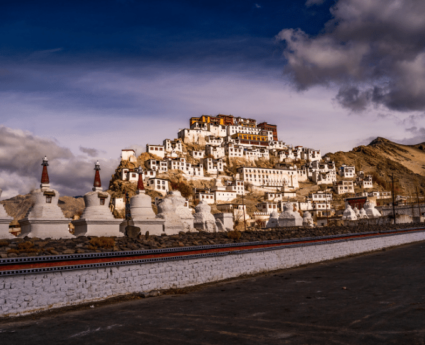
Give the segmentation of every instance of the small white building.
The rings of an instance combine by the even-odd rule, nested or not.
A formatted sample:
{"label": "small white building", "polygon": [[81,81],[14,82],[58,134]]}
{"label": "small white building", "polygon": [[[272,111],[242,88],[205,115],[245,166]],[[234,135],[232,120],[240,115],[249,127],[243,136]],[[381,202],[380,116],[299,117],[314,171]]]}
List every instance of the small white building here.
{"label": "small white building", "polygon": [[168,170],[179,170],[183,172],[184,174],[191,175],[193,174],[192,167],[190,163],[187,163],[185,158],[175,158],[173,159],[169,158],[168,161]]}
{"label": "small white building", "polygon": [[133,163],[136,163],[137,161],[136,153],[135,150],[131,149],[123,149],[121,155],[121,160],[124,161],[129,161]]}
{"label": "small white building", "polygon": [[[139,174],[137,170],[138,169],[134,169],[124,168],[121,172],[121,178],[123,181],[127,181],[136,183],[138,182]],[[154,170],[143,170],[142,175],[142,179],[144,180],[157,177],[156,176],[156,171]]]}
{"label": "small white building", "polygon": [[303,159],[307,161],[319,161],[322,159],[321,155],[320,150],[317,150],[309,148],[302,148],[301,155],[301,159]]}
{"label": "small white building", "polygon": [[364,177],[363,180],[359,181],[360,188],[361,187],[365,189],[373,188],[373,183],[372,176],[370,175],[368,175]]}
{"label": "small white building", "polygon": [[204,166],[206,170],[207,173],[212,174],[217,174],[223,172],[224,172],[224,163],[222,159],[205,158],[204,161]]}
{"label": "small white building", "polygon": [[192,176],[204,177],[204,170],[203,165],[204,164],[200,163],[196,165],[192,165]]}
{"label": "small white building", "polygon": [[157,156],[160,158],[164,158],[165,156],[165,150],[163,145],[153,145],[147,144],[146,147],[146,152]]}
{"label": "small white building", "polygon": [[228,143],[225,147],[225,155],[229,157],[230,158],[238,157],[239,158],[243,158],[244,156],[244,148],[240,146],[236,145],[232,143]]}
{"label": "small white building", "polygon": [[169,181],[164,179],[156,178],[152,178],[154,179],[149,179],[147,182],[147,187],[161,193],[161,194],[165,195],[169,190]]}
{"label": "small white building", "polygon": [[241,167],[237,169],[237,171],[246,183],[250,183],[255,186],[270,187],[286,187],[284,188],[289,191],[299,188],[298,177],[297,171],[294,169],[273,169],[269,168],[247,167]]}
{"label": "small white building", "polygon": [[225,156],[225,151],[224,147],[219,147],[208,145],[206,145],[205,148],[205,152],[206,156],[210,156],[214,158],[215,159],[224,158]]}
{"label": "small white building", "polygon": [[340,167],[340,171],[339,172],[341,177],[348,178],[355,178],[355,167],[353,166],[348,166],[344,164]]}
{"label": "small white building", "polygon": [[183,151],[182,139],[176,139],[172,140],[168,139],[165,139],[163,142],[163,146],[165,147],[165,151],[168,152],[172,153],[173,152],[178,153],[176,152],[182,153]]}
{"label": "small white building", "polygon": [[244,186],[244,182],[241,180],[234,180],[232,181],[226,181],[226,190],[230,192],[234,192],[238,195],[244,195],[245,193]]}
{"label": "small white building", "polygon": [[201,201],[205,201],[209,204],[214,204],[215,202],[215,196],[213,192],[212,192],[208,189],[195,189],[195,202],[196,204],[200,202]]}
{"label": "small white building", "polygon": [[224,138],[222,137],[208,136],[204,139],[206,140],[206,145],[214,146],[219,147],[217,146],[222,146],[223,142],[224,144]]}
{"label": "small white building", "polygon": [[282,201],[282,193],[280,192],[266,192],[264,197],[265,201]]}
{"label": "small white building", "polygon": [[233,213],[235,222],[238,221],[244,221],[244,214],[245,216],[245,220],[249,220],[250,216],[248,215],[246,205],[240,204],[234,204],[228,203],[230,204],[217,204],[216,206],[218,210],[224,213]]}
{"label": "small white building", "polygon": [[333,213],[331,201],[327,201],[323,200],[324,201],[318,201],[313,203],[313,213],[315,213],[318,217],[331,216],[332,211]]}
{"label": "small white building", "polygon": [[353,181],[337,181],[339,182],[335,182],[333,187],[336,194],[341,194],[354,193],[354,185]]}
{"label": "small white building", "polygon": [[159,173],[166,173],[168,170],[168,161],[150,159],[145,162],[146,167],[150,170],[156,171]]}
{"label": "small white building", "polygon": [[327,184],[332,184],[337,181],[336,177],[336,173],[332,171],[330,171],[324,172],[316,171],[312,173],[312,181],[314,182],[318,185]]}
{"label": "small white building", "polygon": [[192,157],[195,159],[203,159],[205,155],[205,151],[192,151]]}
{"label": "small white building", "polygon": [[332,201],[333,199],[332,193],[331,192],[319,191],[318,192],[312,193],[309,196],[310,200],[314,201],[312,202]]}
{"label": "small white building", "polygon": [[278,204],[277,202],[263,201],[257,205],[257,209],[260,211],[258,212],[270,214],[275,211],[279,213]]}

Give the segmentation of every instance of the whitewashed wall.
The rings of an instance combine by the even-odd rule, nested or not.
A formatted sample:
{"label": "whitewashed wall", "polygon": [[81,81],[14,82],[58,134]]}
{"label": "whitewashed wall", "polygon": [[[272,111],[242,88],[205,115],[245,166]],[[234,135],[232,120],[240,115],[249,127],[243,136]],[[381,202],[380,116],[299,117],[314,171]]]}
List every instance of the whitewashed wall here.
{"label": "whitewashed wall", "polygon": [[32,313],[48,309],[101,300],[116,296],[147,291],[175,288],[181,288],[194,285],[218,281],[243,275],[293,267],[381,249],[413,242],[425,240],[425,231],[419,232],[357,240],[350,240],[334,243],[313,245],[223,256],[206,258],[123,266],[116,267],[20,276],[13,276],[0,278],[0,317],[15,316]]}

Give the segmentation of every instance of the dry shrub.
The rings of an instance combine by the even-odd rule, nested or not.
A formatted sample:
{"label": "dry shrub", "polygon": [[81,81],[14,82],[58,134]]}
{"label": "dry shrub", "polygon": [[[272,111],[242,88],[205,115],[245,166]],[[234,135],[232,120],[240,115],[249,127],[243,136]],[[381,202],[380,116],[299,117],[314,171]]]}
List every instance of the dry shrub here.
{"label": "dry shrub", "polygon": [[0,241],[0,247],[4,247],[9,245],[10,244],[6,241]]}
{"label": "dry shrub", "polygon": [[22,242],[18,244],[18,250],[25,250],[30,249],[34,247],[34,244],[32,242],[26,241],[27,242]]}
{"label": "dry shrub", "polygon": [[241,232],[236,230],[232,231],[227,232],[227,237],[234,240],[239,240],[241,236]]}
{"label": "dry shrub", "polygon": [[177,190],[180,191],[182,196],[186,198],[188,198],[192,195],[192,191],[193,191],[189,184],[186,183],[182,181],[180,182],[171,182],[171,186],[173,190]]}
{"label": "dry shrub", "polygon": [[7,252],[8,254],[12,253],[19,254],[20,252],[18,250],[14,249],[9,249]]}
{"label": "dry shrub", "polygon": [[26,241],[28,242],[23,242],[18,244],[17,251],[20,253],[35,253],[39,251],[38,249],[34,248],[34,244],[32,242]]}
{"label": "dry shrub", "polygon": [[97,247],[106,249],[111,248],[113,248],[115,244],[115,240],[113,238],[107,237],[99,237],[97,238],[92,238],[90,241],[92,248],[88,248],[91,249],[96,249]]}

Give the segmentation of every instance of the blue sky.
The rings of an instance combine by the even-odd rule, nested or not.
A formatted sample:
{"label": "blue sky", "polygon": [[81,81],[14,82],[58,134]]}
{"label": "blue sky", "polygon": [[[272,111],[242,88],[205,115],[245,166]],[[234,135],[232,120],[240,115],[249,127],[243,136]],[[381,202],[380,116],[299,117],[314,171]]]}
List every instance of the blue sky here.
{"label": "blue sky", "polygon": [[[405,0],[407,10],[394,7],[400,0],[378,0],[372,5],[365,0],[249,1],[111,1],[4,1],[0,3],[0,123],[14,140],[0,142],[0,186],[5,191],[3,198],[32,187],[39,172],[17,171],[7,151],[11,142],[32,142],[34,158],[45,154],[60,162],[68,160],[85,166],[84,173],[91,174],[92,161],[98,158],[104,161],[104,181],[115,167],[121,148],[134,147],[141,153],[146,143],[160,143],[163,139],[177,137],[177,129],[187,127],[189,118],[203,114],[231,113],[277,124],[280,138],[287,143],[318,148],[324,152],[350,149],[377,136],[382,136],[405,143],[424,141],[423,117],[425,88],[420,83],[424,41],[409,39],[424,31],[419,20],[416,26],[415,15],[423,16],[423,7],[413,0]],[[386,32],[395,32],[390,38],[393,46],[410,43],[398,51],[410,52],[407,57],[370,47],[386,47],[388,38],[374,22],[384,24]],[[80,184],[77,189],[64,185],[68,177],[71,184],[78,185],[64,168],[59,177],[64,181],[60,188],[67,194],[81,194],[90,183]],[[418,76],[414,92],[406,93],[404,74]],[[15,174],[16,185],[7,187],[10,174]],[[51,141],[52,153],[47,150],[43,140]]]}

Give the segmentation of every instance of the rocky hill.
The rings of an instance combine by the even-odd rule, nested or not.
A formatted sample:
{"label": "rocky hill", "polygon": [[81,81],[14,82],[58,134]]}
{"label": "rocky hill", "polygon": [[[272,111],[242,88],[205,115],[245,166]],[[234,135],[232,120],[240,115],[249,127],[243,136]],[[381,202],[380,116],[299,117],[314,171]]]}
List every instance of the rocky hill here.
{"label": "rocky hill", "polygon": [[425,143],[414,145],[406,145],[398,144],[384,138],[378,137],[372,141],[369,145],[355,147],[352,151],[346,152],[341,151],[333,153],[329,153],[324,156],[336,162],[337,168],[343,164],[352,165],[356,166],[356,173],[361,170],[373,176],[375,182],[387,189],[391,189],[390,176],[394,173],[395,184],[397,191],[404,194],[416,193],[416,187],[421,195],[425,194]]}
{"label": "rocky hill", "polygon": [[[18,224],[17,221],[24,218],[29,209],[33,206],[33,204],[30,193],[25,195],[18,195],[12,198],[5,200],[1,201],[0,204],[3,204],[8,215],[14,218],[13,224]],[[83,211],[85,206],[83,198],[75,198],[67,196],[59,197],[59,206],[62,210],[66,218],[71,218],[75,215],[81,215]]]}

